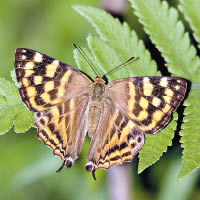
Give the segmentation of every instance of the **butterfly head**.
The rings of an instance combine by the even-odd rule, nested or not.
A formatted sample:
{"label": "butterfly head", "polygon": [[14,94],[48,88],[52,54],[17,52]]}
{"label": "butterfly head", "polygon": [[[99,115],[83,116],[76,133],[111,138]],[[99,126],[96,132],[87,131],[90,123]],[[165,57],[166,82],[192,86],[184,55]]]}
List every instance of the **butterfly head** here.
{"label": "butterfly head", "polygon": [[101,76],[97,76],[95,79],[94,83],[97,82],[101,82],[105,84],[105,81],[103,77]]}

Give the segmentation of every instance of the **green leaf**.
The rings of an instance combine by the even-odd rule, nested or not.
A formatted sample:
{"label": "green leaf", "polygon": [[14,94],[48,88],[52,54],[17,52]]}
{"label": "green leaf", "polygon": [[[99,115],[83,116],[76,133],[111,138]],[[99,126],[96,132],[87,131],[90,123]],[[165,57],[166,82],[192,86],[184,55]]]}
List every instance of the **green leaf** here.
{"label": "green leaf", "polygon": [[130,57],[134,56],[140,58],[135,62],[129,63],[130,67],[128,68],[129,76],[135,76],[160,75],[157,69],[155,62],[151,60],[150,53],[146,50],[144,46],[143,41],[139,40],[135,32],[131,31],[127,23],[121,24],[118,19],[114,19],[111,15],[102,10],[93,7],[87,6],[74,6],[74,9],[88,20],[95,28],[101,39],[108,43],[115,50],[118,55],[118,59],[120,58],[123,62],[130,58]]}
{"label": "green leaf", "polygon": [[199,121],[200,117],[200,100],[199,102],[200,96],[200,86],[196,87],[192,87],[192,90],[191,90],[187,99],[184,103],[187,107],[186,107],[184,112],[185,116],[183,122],[185,123],[182,125],[182,129],[180,133],[181,137],[181,141],[182,145],[180,145],[184,148],[183,155],[182,164],[182,168],[179,175],[179,178],[181,178],[188,174],[194,170],[200,167],[200,125]]}
{"label": "green leaf", "polygon": [[[101,76],[117,66],[123,62],[119,57],[119,56],[115,50],[105,42],[98,37],[90,35],[87,37],[88,45],[96,61],[99,65],[100,71]],[[111,80],[116,79],[117,73],[113,73],[107,77],[111,79]],[[122,73],[124,77],[125,77],[129,76],[125,74],[129,73],[125,70],[121,69],[121,71],[119,68],[120,73]]]}
{"label": "green leaf", "polygon": [[16,87],[19,88],[20,88],[20,84],[21,83],[17,82],[15,70],[13,69],[10,73],[10,75],[12,79],[13,83],[14,82]]}
{"label": "green leaf", "polygon": [[173,120],[177,120],[178,118],[177,112],[173,114],[173,119],[167,126],[167,127],[158,133],[154,135],[145,135],[145,144],[140,151],[139,158],[140,160],[138,168],[138,172],[140,173],[145,169],[150,166],[158,160],[162,156],[163,152],[165,152],[167,151],[167,147],[172,145],[172,140],[174,136],[174,132],[176,129],[176,122]]}
{"label": "green leaf", "polygon": [[194,37],[199,44],[198,45],[199,49],[200,47],[200,30],[199,26],[200,22],[200,17],[199,13],[200,9],[200,1],[198,0],[180,0],[179,8],[184,15],[185,19],[186,19],[191,27],[191,28],[193,32]]}
{"label": "green leaf", "polygon": [[160,0],[130,0],[132,6],[135,10],[134,13],[138,16],[139,20],[144,26],[144,30],[149,34],[152,41],[156,46],[159,50],[167,63],[168,69],[172,74],[172,75],[179,76],[197,83],[200,83],[200,75],[199,71],[200,63],[200,59],[196,56],[196,52],[195,47],[191,46],[189,37],[188,33],[184,32],[184,27],[182,22],[178,20],[178,13],[176,9],[168,7],[168,3],[165,1],[160,2]]}
{"label": "green leaf", "polygon": [[[79,69],[80,70],[83,72],[87,73],[87,75],[94,79],[96,76],[96,75],[89,65],[77,49],[76,48],[73,52],[74,56],[74,58]],[[85,48],[81,48],[84,54],[88,61],[94,68],[94,70],[98,72],[97,69],[98,71],[98,65],[96,61],[89,51]]]}
{"label": "green leaf", "polygon": [[25,132],[29,129],[30,129],[33,123],[33,113],[27,110],[25,106],[24,106],[20,97],[18,93],[18,89],[16,88],[14,84],[2,78],[0,78],[0,134],[3,134],[9,131],[12,127],[14,124],[14,128],[15,132],[19,133],[21,132]]}

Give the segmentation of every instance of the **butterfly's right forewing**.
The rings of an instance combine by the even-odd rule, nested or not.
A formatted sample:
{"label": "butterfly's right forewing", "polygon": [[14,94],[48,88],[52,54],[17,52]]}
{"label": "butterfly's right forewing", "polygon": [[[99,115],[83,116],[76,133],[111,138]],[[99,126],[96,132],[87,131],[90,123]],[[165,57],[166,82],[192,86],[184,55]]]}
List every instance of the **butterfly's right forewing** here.
{"label": "butterfly's right forewing", "polygon": [[164,128],[171,118],[171,114],[175,111],[183,99],[184,98],[187,86],[187,82],[182,79],[174,77],[135,77],[133,78],[128,78],[112,82],[108,84],[108,88],[107,93],[114,103],[128,118],[132,120],[137,127],[139,129],[145,133],[155,133]]}

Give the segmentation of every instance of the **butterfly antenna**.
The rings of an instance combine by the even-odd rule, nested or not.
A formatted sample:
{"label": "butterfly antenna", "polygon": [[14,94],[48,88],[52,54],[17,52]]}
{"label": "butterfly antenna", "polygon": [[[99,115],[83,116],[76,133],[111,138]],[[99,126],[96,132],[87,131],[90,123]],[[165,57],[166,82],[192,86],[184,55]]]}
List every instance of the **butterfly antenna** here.
{"label": "butterfly antenna", "polygon": [[119,65],[111,70],[102,76],[104,77],[111,73],[122,66],[135,59],[135,60],[139,59],[139,57],[135,58],[136,57],[131,57],[131,58]]}
{"label": "butterfly antenna", "polygon": [[79,52],[85,60],[87,63],[89,65],[96,75],[97,76],[99,76],[92,65],[90,63],[86,56],[85,57],[84,53],[80,47],[78,47],[74,42],[73,44],[74,46]]}

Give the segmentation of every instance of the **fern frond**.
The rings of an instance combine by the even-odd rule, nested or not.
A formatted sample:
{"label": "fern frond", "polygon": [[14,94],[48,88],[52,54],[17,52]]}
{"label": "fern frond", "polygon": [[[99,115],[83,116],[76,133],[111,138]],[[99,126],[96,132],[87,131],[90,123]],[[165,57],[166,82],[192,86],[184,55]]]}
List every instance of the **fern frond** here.
{"label": "fern frond", "polygon": [[198,0],[180,0],[179,8],[184,15],[185,18],[191,27],[191,28],[193,32],[194,37],[198,43],[198,47],[200,48],[200,30],[199,26],[200,22],[200,17],[199,13],[200,9],[200,1]]}
{"label": "fern frond", "polygon": [[74,9],[80,14],[86,18],[95,28],[100,37],[112,47],[118,54],[120,58],[124,61],[128,59],[133,56],[140,58],[137,61],[130,64],[129,76],[135,76],[160,75],[157,69],[155,62],[151,60],[150,53],[145,48],[143,42],[139,40],[135,32],[131,31],[127,23],[121,24],[118,19],[114,19],[111,15],[102,10],[93,7],[87,6],[74,6]]}
{"label": "fern frond", "polygon": [[[88,74],[91,78],[95,78],[96,76],[96,75],[92,69],[90,67],[86,61],[82,56],[76,48],[73,52],[74,56],[74,58],[79,69],[80,70]],[[93,66],[95,71],[98,73],[98,64],[88,49],[84,48],[80,48],[82,49],[84,54],[88,60],[89,63]]]}
{"label": "fern frond", "polygon": [[132,6],[135,10],[135,14],[138,16],[139,20],[144,26],[144,30],[149,34],[152,41],[154,43],[161,53],[166,62],[168,69],[173,75],[185,78],[196,83],[200,83],[200,75],[199,71],[200,63],[200,59],[196,55],[196,49],[190,44],[190,40],[188,34],[184,31],[184,27],[182,22],[178,20],[178,14],[177,10],[173,8],[169,8],[168,3],[165,1],[160,2],[160,0],[130,0]]}
{"label": "fern frond", "polygon": [[196,51],[194,47],[190,44],[189,36],[184,31],[183,23],[180,21],[178,21],[178,14],[177,10],[173,8],[169,8],[166,1],[160,2],[160,0],[150,0],[146,1],[142,0],[130,0],[130,1],[135,9],[135,13],[139,18],[140,21],[144,26],[145,31],[149,34],[151,39],[158,49],[159,49],[167,63],[168,68],[170,72],[174,75],[185,78],[191,81],[192,83],[191,91],[188,97],[187,102],[183,105],[187,106],[184,113],[186,115],[183,121],[187,124],[183,124],[184,130],[181,131],[181,140],[183,149],[183,167],[181,170],[179,177],[182,177],[189,173],[193,170],[200,166],[200,156],[195,153],[199,151],[199,129],[193,124],[195,120],[198,125],[200,116],[198,109],[200,105],[199,101],[197,100],[200,92],[200,59],[196,55]]}
{"label": "fern frond", "polygon": [[184,124],[182,125],[182,129],[180,132],[181,137],[182,135],[180,142],[183,144],[181,145],[184,149],[183,154],[182,164],[182,168],[179,175],[179,178],[181,178],[188,174],[194,170],[200,167],[200,86],[197,87],[192,87],[192,88],[187,99],[184,103],[184,105],[188,107],[186,107],[184,112],[185,116],[183,120]]}
{"label": "fern frond", "polygon": [[22,101],[18,93],[18,90],[13,83],[2,78],[0,78],[0,134],[3,134],[9,131],[12,127],[14,124],[14,131],[18,133],[25,132],[32,127],[33,123],[33,113],[27,110]]}
{"label": "fern frond", "polygon": [[[105,74],[106,73],[123,62],[124,62],[119,56],[115,50],[114,48],[113,48],[101,39],[99,37],[95,36],[89,35],[87,39],[88,43],[88,45],[95,59],[99,64],[101,71],[101,75]],[[127,67],[128,69],[130,62],[125,69],[126,70],[120,69],[117,71],[108,76],[109,80],[113,80],[118,78],[120,72],[121,76],[121,78],[129,76],[128,75]]]}
{"label": "fern frond", "polygon": [[163,153],[167,151],[168,146],[171,146],[172,144],[172,140],[174,136],[174,132],[176,129],[176,124],[178,124],[174,121],[178,119],[178,117],[177,113],[174,113],[173,116],[173,120],[168,124],[166,128],[161,131],[157,134],[153,135],[145,135],[145,144],[141,150],[140,151],[139,158],[140,160],[138,168],[138,172],[140,173],[145,169],[155,163],[161,157]]}

